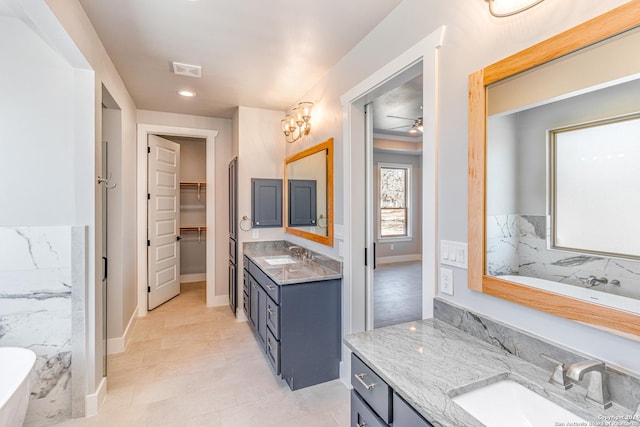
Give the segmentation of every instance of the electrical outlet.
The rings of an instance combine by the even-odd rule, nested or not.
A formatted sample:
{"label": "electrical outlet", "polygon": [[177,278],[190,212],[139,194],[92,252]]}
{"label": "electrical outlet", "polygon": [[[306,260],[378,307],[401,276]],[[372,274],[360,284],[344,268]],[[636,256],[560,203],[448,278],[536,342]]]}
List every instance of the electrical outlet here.
{"label": "electrical outlet", "polygon": [[393,251],[395,247],[394,244],[391,244],[390,246],[390,250]]}
{"label": "electrical outlet", "polygon": [[252,238],[259,238],[259,230],[257,229],[253,229],[252,232]]}
{"label": "electrical outlet", "polygon": [[453,270],[444,268],[440,268],[440,291],[445,294],[453,295]]}

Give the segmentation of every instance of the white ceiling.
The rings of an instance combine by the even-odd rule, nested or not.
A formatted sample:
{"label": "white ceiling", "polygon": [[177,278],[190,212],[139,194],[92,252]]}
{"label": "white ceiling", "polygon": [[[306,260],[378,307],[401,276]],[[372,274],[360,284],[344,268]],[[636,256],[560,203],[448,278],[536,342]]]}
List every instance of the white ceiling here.
{"label": "white ceiling", "polygon": [[373,126],[374,134],[383,134],[390,137],[395,136],[414,138],[420,141],[422,140],[421,135],[408,133],[415,120],[423,117],[422,109],[423,93],[423,75],[421,74],[407,82],[388,91],[373,100]]}
{"label": "white ceiling", "polygon": [[[240,106],[285,110],[302,97],[337,62],[376,26],[401,0],[371,1],[367,0],[164,0],[80,0],[138,108],[216,117],[230,118],[235,107]],[[172,61],[202,66],[202,79],[174,75],[171,68]],[[176,94],[181,88],[196,91],[197,97],[187,99]]]}

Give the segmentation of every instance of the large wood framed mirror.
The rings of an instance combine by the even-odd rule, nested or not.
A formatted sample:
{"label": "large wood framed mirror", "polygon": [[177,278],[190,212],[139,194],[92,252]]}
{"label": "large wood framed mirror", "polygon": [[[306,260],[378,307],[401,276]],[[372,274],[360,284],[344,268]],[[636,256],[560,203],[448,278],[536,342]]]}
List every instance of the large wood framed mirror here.
{"label": "large wood framed mirror", "polygon": [[285,215],[285,232],[330,246],[334,245],[333,182],[333,137],[321,143],[295,154],[285,159],[284,175]]}
{"label": "large wood framed mirror", "polygon": [[[624,178],[626,173],[636,173],[640,159],[640,120],[634,120],[640,110],[640,57],[634,53],[640,43],[640,0],[633,1],[476,72],[469,77],[469,283],[470,289],[640,340],[640,258],[640,229],[636,204],[640,197],[640,181]],[[605,223],[617,225],[625,230],[621,233],[603,232]],[[616,199],[626,202],[620,210],[612,200]],[[590,215],[579,215],[587,209]],[[616,126],[625,128],[617,133]]]}

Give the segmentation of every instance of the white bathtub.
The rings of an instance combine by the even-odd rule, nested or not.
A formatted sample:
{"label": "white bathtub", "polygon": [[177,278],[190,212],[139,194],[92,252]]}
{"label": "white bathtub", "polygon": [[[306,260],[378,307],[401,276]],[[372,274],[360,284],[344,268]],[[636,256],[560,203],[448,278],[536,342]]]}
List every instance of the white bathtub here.
{"label": "white bathtub", "polygon": [[638,300],[604,292],[592,290],[588,288],[551,281],[543,279],[523,276],[507,275],[496,276],[496,278],[502,279],[541,289],[563,295],[585,301],[599,304],[619,309],[638,314],[640,314],[640,301]]}
{"label": "white bathtub", "polygon": [[29,349],[10,347],[0,347],[0,427],[9,426],[22,426],[24,421],[29,400],[30,392],[30,374],[35,363],[36,357],[35,353]]}

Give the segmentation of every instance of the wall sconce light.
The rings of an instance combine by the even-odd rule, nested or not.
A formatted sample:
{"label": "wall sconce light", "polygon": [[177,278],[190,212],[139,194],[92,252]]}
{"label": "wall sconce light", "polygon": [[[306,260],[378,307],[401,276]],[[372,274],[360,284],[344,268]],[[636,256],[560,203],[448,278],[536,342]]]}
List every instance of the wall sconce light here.
{"label": "wall sconce light", "polygon": [[506,17],[518,14],[539,4],[545,0],[485,0],[489,5],[489,10],[492,16],[497,17]]}
{"label": "wall sconce light", "polygon": [[285,135],[287,142],[292,143],[309,134],[311,129],[311,125],[310,121],[314,104],[311,102],[300,102],[297,107],[292,110],[292,114],[286,116],[286,118],[281,121],[282,130]]}

